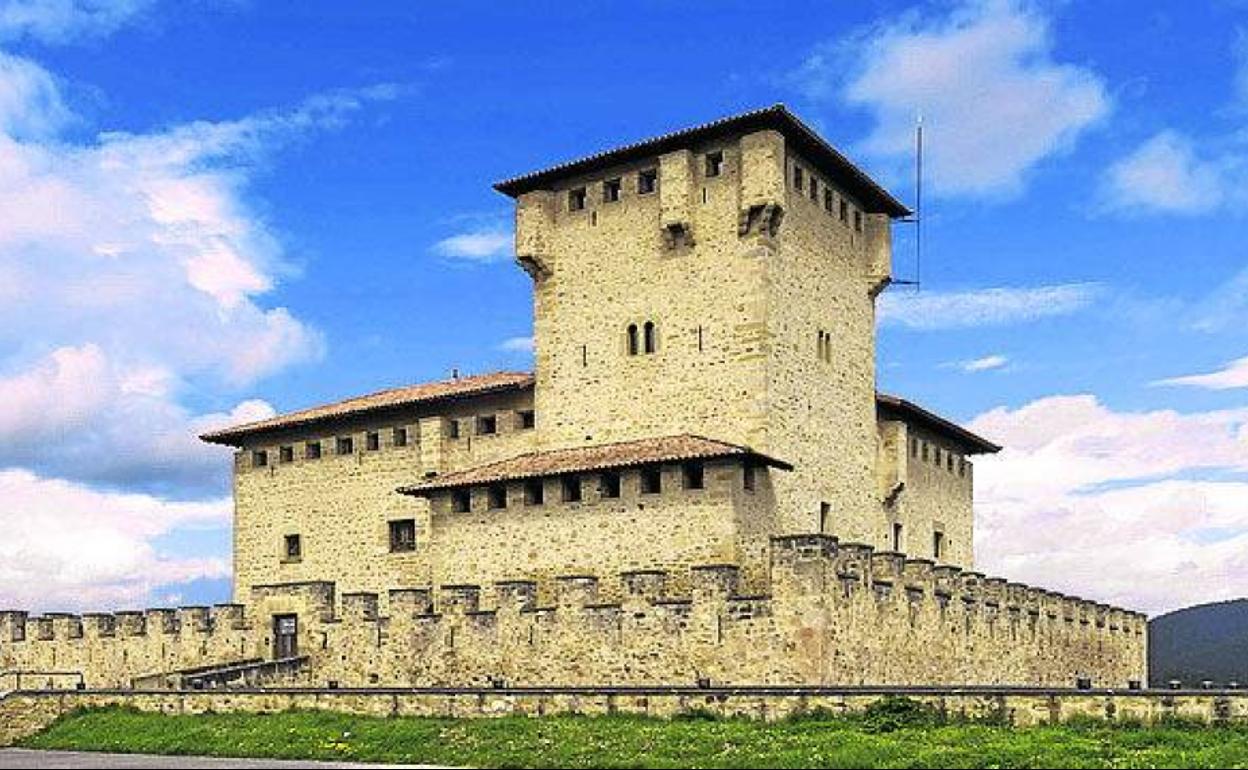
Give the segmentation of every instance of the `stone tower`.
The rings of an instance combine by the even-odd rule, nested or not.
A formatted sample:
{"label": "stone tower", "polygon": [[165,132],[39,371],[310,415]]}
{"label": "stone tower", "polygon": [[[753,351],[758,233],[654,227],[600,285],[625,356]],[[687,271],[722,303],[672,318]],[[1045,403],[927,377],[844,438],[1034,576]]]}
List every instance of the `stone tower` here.
{"label": "stone tower", "polygon": [[880,507],[876,481],[875,298],[890,280],[890,221],[909,211],[779,104],[501,182],[495,188],[516,199],[516,256],[534,282],[537,435],[544,448],[554,449],[688,433],[750,447],[793,464],[795,471],[771,474],[780,529],[794,532],[829,531],[848,539],[876,540],[873,521]]}

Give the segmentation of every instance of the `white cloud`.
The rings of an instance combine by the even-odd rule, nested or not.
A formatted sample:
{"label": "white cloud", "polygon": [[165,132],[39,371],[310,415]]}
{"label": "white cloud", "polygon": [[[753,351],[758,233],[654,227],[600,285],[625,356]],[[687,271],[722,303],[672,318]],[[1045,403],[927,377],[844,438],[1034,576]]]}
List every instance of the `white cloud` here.
{"label": "white cloud", "polygon": [[534,338],[531,336],[519,336],[506,339],[498,346],[500,350],[507,352],[532,354],[534,347]]}
{"label": "white cloud", "polygon": [[[218,450],[200,445],[190,428],[197,417],[179,402],[185,390],[217,395],[321,354],[321,336],[284,308],[263,307],[261,299],[287,271],[281,244],[247,199],[247,184],[273,148],[320,128],[337,125],[368,100],[391,96],[393,90],[382,88],[318,95],[295,108],[221,122],[202,121],[147,134],[104,133],[95,141],[74,144],[54,135],[24,138],[0,131],[0,284],[0,439],[0,466],[15,464],[76,481],[142,485],[143,489],[180,489],[183,494],[221,488],[228,467]],[[6,72],[28,80],[39,66],[22,59],[20,68],[0,69],[0,93],[18,94],[9,114],[23,113],[27,125],[52,124],[38,116],[59,103],[51,76],[43,79],[53,97],[24,88],[4,90]],[[18,103],[29,92],[37,98]]]}
{"label": "white cloud", "polygon": [[1192,315],[1191,324],[1197,330],[1208,332],[1216,332],[1232,329],[1241,329],[1248,321],[1248,266],[1236,273],[1231,279],[1215,289],[1199,301]]}
{"label": "white cloud", "polygon": [[228,451],[199,441],[196,435],[210,429],[272,416],[274,409],[263,401],[245,400],[228,412],[195,416],[176,402],[177,378],[172,371],[154,367],[128,369],[111,360],[98,345],[59,348],[41,360],[10,377],[0,379],[0,466],[22,466],[44,474],[91,482],[193,494],[216,493],[225,488],[230,467]]}
{"label": "white cloud", "polygon": [[998,456],[981,458],[976,464],[977,551],[979,567],[988,572],[1071,593],[1155,612],[1241,594],[1248,574],[1248,456],[1248,409],[1185,414],[1172,411],[1118,412],[1105,407],[1092,396],[1057,396],[1041,399],[1014,410],[997,408],[975,419],[969,427],[1006,447]]}
{"label": "white cloud", "polygon": [[1087,308],[1100,293],[1098,284],[1078,283],[1033,287],[997,287],[954,292],[891,292],[883,295],[877,305],[881,324],[902,326],[917,330],[937,330],[1010,324],[1072,314]]}
{"label": "white cloud", "polygon": [[1183,376],[1156,381],[1153,385],[1169,385],[1198,387],[1214,390],[1224,390],[1244,388],[1248,388],[1248,356],[1231,362],[1222,369],[1209,373]]}
{"label": "white cloud", "polygon": [[972,373],[999,369],[1005,366],[1008,362],[1008,358],[1002,355],[990,355],[979,358],[965,361],[960,363],[960,367],[964,372]]}
{"label": "white cloud", "polygon": [[0,5],[0,39],[13,39],[26,37],[48,43],[63,43],[75,38],[105,36],[131,21],[154,4],[154,0],[4,0]]}
{"label": "white cloud", "polygon": [[1106,173],[1102,189],[1105,207],[1125,212],[1201,214],[1213,211],[1228,201],[1239,183],[1248,183],[1244,160],[1231,154],[1206,158],[1199,157],[1194,144],[1190,139],[1173,131],[1163,131],[1143,143],[1134,151],[1111,166]]}
{"label": "white cloud", "polygon": [[21,138],[47,136],[71,122],[72,116],[64,102],[55,78],[43,68],[26,59],[8,54],[0,49],[0,135]]}
{"label": "white cloud", "polygon": [[145,605],[157,587],[203,578],[223,578],[231,573],[226,557],[184,558],[161,552],[156,540],[174,530],[223,528],[229,526],[231,505],[227,498],[201,502],[171,502],[140,494],[105,493],[62,480],[43,478],[23,469],[0,470],[0,525],[6,536],[0,539],[0,606],[34,609],[107,610]]}
{"label": "white cloud", "polygon": [[260,114],[233,121],[193,123],[150,134],[103,134],[96,142],[73,144],[58,140],[26,141],[0,133],[0,244],[0,272],[14,287],[0,311],[0,349],[27,349],[33,341],[44,341],[47,348],[95,343],[117,359],[139,358],[171,368],[183,376],[205,374],[234,385],[243,385],[297,362],[318,358],[322,348],[321,336],[283,308],[265,308],[259,300],[288,269],[280,242],[247,199],[247,186],[262,161],[276,147],[321,128],[335,126],[369,100],[391,95],[385,88],[318,96],[289,111]]}
{"label": "white cloud", "polygon": [[[286,309],[265,304],[265,295],[291,272],[282,243],[252,201],[249,187],[277,147],[341,124],[364,104],[396,95],[390,86],[322,94],[294,107],[224,121],[200,121],[144,133],[104,133],[85,141],[63,130],[80,121],[66,109],[58,78],[33,61],[0,52],[0,277],[0,533],[0,599],[7,603],[82,607],[145,603],[157,587],[230,574],[226,557],[186,558],[162,551],[161,538],[201,527],[220,530],[228,526],[229,451],[197,441],[200,431],[273,414],[265,402],[236,399],[237,388],[321,354],[321,335]],[[103,3],[11,3],[0,7],[0,38],[24,36],[45,41],[106,32],[120,6]],[[190,393],[201,403],[235,405],[209,414],[187,405]],[[86,8],[89,19],[72,15]]]}
{"label": "white cloud", "polygon": [[[1105,171],[1101,184],[1101,208],[1123,214],[1143,214],[1206,215],[1226,210],[1241,211],[1248,205],[1248,152],[1245,146],[1246,135],[1242,131],[1223,136],[1212,135],[1196,138],[1167,128],[1158,132],[1114,163]],[[1242,115],[1248,108],[1248,28],[1239,28],[1230,52],[1233,84],[1227,112]]]}
{"label": "white cloud", "polygon": [[503,229],[488,228],[454,235],[437,242],[433,247],[433,251],[440,256],[474,262],[494,262],[510,258],[513,247],[513,237],[511,233]]}
{"label": "white cloud", "polygon": [[1045,158],[1067,151],[1083,133],[1107,115],[1111,105],[1102,78],[1089,68],[1055,61],[1048,20],[1035,9],[1007,0],[969,0],[938,19],[913,13],[861,31],[850,38],[817,50],[791,78],[812,98],[838,96],[849,104],[865,108],[874,117],[874,127],[859,149],[869,156],[901,166],[911,163],[915,118],[921,114],[925,125],[925,165],[931,189],[938,195],[1009,196],[1022,190],[1027,172]]}

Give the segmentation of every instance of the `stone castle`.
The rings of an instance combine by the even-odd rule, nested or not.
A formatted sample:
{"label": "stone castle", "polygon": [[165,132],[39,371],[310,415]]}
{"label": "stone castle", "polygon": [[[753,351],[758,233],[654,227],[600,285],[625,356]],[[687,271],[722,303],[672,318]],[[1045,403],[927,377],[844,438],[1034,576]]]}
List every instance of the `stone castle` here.
{"label": "stone castle", "polygon": [[533,280],[535,372],[498,372],[392,389],[206,434],[203,440],[234,447],[234,604],[79,616],[0,612],[0,671],[23,671],[49,686],[80,680],[90,687],[201,686],[228,681],[344,686],[419,685],[841,684],[1135,686],[1145,677],[1146,619],[1139,614],[974,573],[971,457],[999,447],[914,403],[875,390],[875,300],[891,279],[891,223],[910,211],[781,105],[624,146],[502,182],[495,188],[515,200],[515,259]]}

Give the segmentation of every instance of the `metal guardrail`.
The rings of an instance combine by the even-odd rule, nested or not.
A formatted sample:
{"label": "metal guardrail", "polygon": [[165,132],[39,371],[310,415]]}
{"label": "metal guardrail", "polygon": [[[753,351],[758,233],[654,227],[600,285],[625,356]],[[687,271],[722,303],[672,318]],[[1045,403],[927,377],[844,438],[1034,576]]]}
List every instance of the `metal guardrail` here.
{"label": "metal guardrail", "polygon": [[308,662],[308,656],[296,656],[268,661],[249,661],[199,671],[182,676],[180,689],[203,690],[230,686],[233,681],[253,685],[266,676],[279,676],[296,672]]}
{"label": "metal guardrail", "polygon": [[[442,686],[342,686],[331,682],[324,686],[230,687],[228,693],[241,695],[292,694],[355,695],[366,694],[386,695],[423,694],[457,696],[525,695],[572,696],[651,696],[674,695],[726,697],[739,696],[765,696],[788,697],[855,695],[971,696],[984,697],[1020,695],[1076,697],[1139,696],[1162,698],[1178,696],[1229,697],[1248,698],[1248,691],[1241,689],[1168,689],[1094,688],[974,685],[956,686],[818,685],[659,685],[547,686],[539,685],[456,687]],[[168,690],[148,689],[100,688],[86,691],[101,694],[171,694]],[[52,694],[64,691],[28,689],[23,694]],[[299,660],[285,659],[269,663]]]}

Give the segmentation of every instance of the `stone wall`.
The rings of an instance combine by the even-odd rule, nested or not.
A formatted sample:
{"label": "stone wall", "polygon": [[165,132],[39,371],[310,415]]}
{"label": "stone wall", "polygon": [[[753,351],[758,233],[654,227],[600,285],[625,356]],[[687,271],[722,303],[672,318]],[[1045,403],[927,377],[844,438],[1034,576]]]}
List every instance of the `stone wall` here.
{"label": "stone wall", "polygon": [[[974,476],[972,463],[953,442],[920,427],[896,420],[880,420],[879,425],[879,453],[877,463],[877,490],[886,514],[880,524],[882,538],[891,539],[891,525],[902,524],[902,535],[899,549],[916,557],[930,558],[938,563],[970,568],[974,562],[972,489]],[[939,557],[935,554],[934,541],[936,532],[941,533],[942,548]]]}
{"label": "stone wall", "polygon": [[336,594],[332,583],[318,582],[255,587],[244,617],[241,608],[195,609],[117,616],[113,633],[78,631],[84,621],[68,616],[29,619],[22,613],[5,613],[0,633],[0,669],[81,670],[89,687],[124,687],[137,676],[209,663],[270,656],[274,615],[293,613],[299,617],[299,655],[307,655],[306,682],[346,686],[639,685],[712,683],[718,685],[964,685],[971,684],[1073,687],[1083,677],[1095,686],[1120,687],[1145,680],[1146,620],[1141,615],[902,556],[817,535],[778,537],[771,542],[770,595],[742,595],[738,566],[708,565],[692,570],[692,591],[676,596],[666,590],[667,572],[633,572],[618,576],[620,602],[602,603],[603,584],[593,576],[566,576],[547,589],[523,580],[490,586],[491,606],[482,605],[482,586],[458,585],[390,591],[385,615],[377,593]]}
{"label": "stone wall", "polygon": [[666,718],[695,711],[729,717],[774,720],[812,711],[834,714],[858,712],[887,696],[902,696],[921,701],[952,717],[999,719],[1020,727],[1060,723],[1079,718],[1103,719],[1108,722],[1156,723],[1176,719],[1213,724],[1248,724],[1248,695],[1242,691],[1084,691],[1054,690],[891,688],[700,689],[667,687],[640,689],[575,688],[522,690],[477,689],[457,691],[435,690],[310,690],[202,692],[25,692],[0,695],[0,747],[11,744],[46,727],[59,716],[77,709],[121,706],[154,713],[183,714],[248,712],[273,713],[289,710],[321,710],[379,717],[477,718],[569,714],[596,715],[622,714]]}
{"label": "stone wall", "polygon": [[[483,486],[471,489],[472,511],[454,512],[448,491],[434,496],[431,502],[431,538],[427,554],[440,583],[482,585],[487,593],[499,581],[535,580],[546,589],[558,575],[612,575],[625,571],[666,570],[669,589],[681,594],[690,592],[690,568],[701,563],[733,563],[741,566],[750,591],[764,591],[767,577],[767,543],[775,528],[771,479],[786,472],[762,467],[754,469],[755,489],[744,490],[742,462],[732,459],[706,462],[702,489],[683,489],[681,464],[661,464],[662,483],[660,493],[641,493],[638,468],[616,469],[620,479],[619,497],[603,498],[597,472],[580,473],[581,499],[575,503],[560,501],[560,478],[545,478],[543,504],[525,505],[523,482],[506,482],[508,505],[502,509],[488,509]],[[616,585],[603,586],[603,599],[620,600]]]}
{"label": "stone wall", "polygon": [[[383,591],[392,586],[427,583],[437,580],[429,554],[432,526],[426,501],[398,494],[397,487],[416,483],[428,473],[445,472],[520,454],[533,448],[535,430],[519,428],[518,411],[532,408],[532,389],[501,395],[479,396],[418,408],[411,408],[262,436],[236,453],[234,480],[234,601],[246,601],[251,585],[332,578],[342,591]],[[417,550],[391,552],[388,530],[390,520],[416,519]],[[296,560],[284,556],[284,537],[299,534],[303,552]],[[483,415],[495,416],[495,433],[479,435],[476,420]],[[305,459],[304,448],[309,441],[320,441],[322,452],[320,459]],[[336,444],[340,437],[352,438],[352,452],[339,455]],[[280,462],[282,446],[293,448],[293,462]],[[255,451],[265,451],[268,465],[254,467]],[[368,448],[367,434],[376,432],[380,443],[376,450]],[[407,441],[401,446],[396,442],[395,429],[403,429]],[[451,437],[451,421],[459,424],[459,437]]]}
{"label": "stone wall", "polygon": [[[755,235],[767,273],[768,338],[767,353],[769,452],[795,465],[795,472],[780,479],[776,497],[785,517],[780,534],[816,531],[823,504],[830,508],[824,531],[842,538],[886,548],[884,519],[875,491],[876,429],[874,299],[889,274],[889,226],[887,216],[864,217],[859,204],[818,173],[807,160],[789,149],[783,166],[784,222],[774,237]],[[821,357],[818,344],[821,332],[829,340]],[[825,206],[824,192],[832,192],[832,211]],[[839,218],[841,201],[846,204],[847,220]]]}
{"label": "stone wall", "polygon": [[[73,687],[80,680],[69,673],[80,674],[87,687],[129,687],[135,678],[209,665],[265,657],[255,645],[254,635],[242,605],[231,604],[208,607],[159,608],[141,611],[78,615],[61,614],[30,617],[24,612],[10,611],[0,612],[0,671],[23,672],[21,687]],[[17,685],[16,676],[0,681],[0,687]]]}
{"label": "stone wall", "polygon": [[[761,449],[766,448],[766,262],[738,237],[742,161],[737,142],[716,142],[558,182],[551,191],[523,195],[517,202],[517,255],[523,264],[541,263],[542,269],[533,271],[536,396],[540,442],[548,449],[688,433]],[[631,324],[643,328],[647,321],[655,325],[656,351],[629,355],[627,330]],[[646,194],[639,191],[640,172],[657,170],[657,190]],[[704,159],[709,152],[723,153],[719,175],[707,176]],[[604,182],[621,181],[620,200],[604,201]],[[572,192],[585,189],[585,207],[577,211],[569,204]]]}
{"label": "stone wall", "polygon": [[[884,214],[866,214],[860,204],[791,149],[778,131],[765,130],[694,145],[659,156],[557,181],[550,190],[521,195],[516,206],[516,254],[534,280],[536,393],[540,446],[560,448],[689,432],[745,446],[792,464],[795,472],[776,478],[775,534],[817,531],[888,548],[891,521],[905,512],[883,512],[876,492],[875,299],[891,272],[890,219]],[[949,563],[970,566],[969,520],[946,525],[957,532]],[[655,324],[656,350],[630,354],[627,329]],[[657,172],[657,191],[641,192],[640,173]]]}

